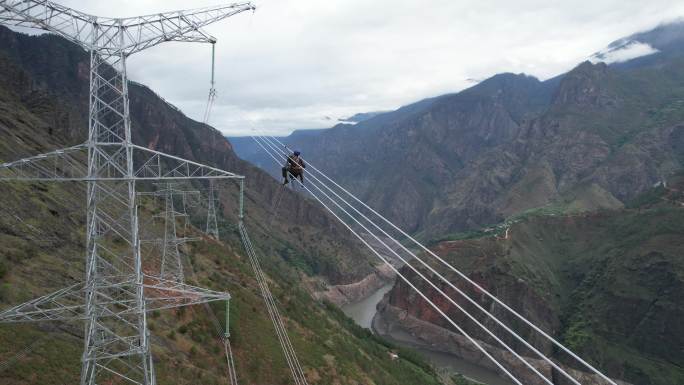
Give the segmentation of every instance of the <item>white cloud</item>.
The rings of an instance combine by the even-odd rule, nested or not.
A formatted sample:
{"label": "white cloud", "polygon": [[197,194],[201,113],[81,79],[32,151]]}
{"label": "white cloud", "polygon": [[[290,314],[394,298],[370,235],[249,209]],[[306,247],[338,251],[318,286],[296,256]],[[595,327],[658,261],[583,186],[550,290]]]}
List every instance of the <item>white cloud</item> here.
{"label": "white cloud", "polygon": [[629,42],[618,47],[604,50],[592,56],[592,61],[595,62],[602,61],[608,63],[615,63],[624,62],[636,58],[657,53],[659,51],[646,43],[638,42]]}
{"label": "white cloud", "polygon": [[[251,125],[272,133],[286,133],[294,129],[330,126],[337,119],[359,112],[391,109],[423,98],[456,91],[473,84],[467,79],[483,79],[499,72],[524,72],[544,79],[568,70],[614,40],[654,26],[664,20],[684,15],[684,2],[676,0],[655,0],[648,2],[629,0],[580,0],[576,1],[506,0],[262,0],[255,14],[241,14],[206,28],[217,38],[217,87],[219,94],[211,123],[220,130],[232,134],[249,134]],[[145,83],[194,118],[201,118],[209,84],[210,46],[169,43],[132,57],[128,65],[132,79]],[[64,4],[93,14],[122,17],[168,10],[211,5],[217,0],[180,1],[118,0],[103,2],[67,0]]]}

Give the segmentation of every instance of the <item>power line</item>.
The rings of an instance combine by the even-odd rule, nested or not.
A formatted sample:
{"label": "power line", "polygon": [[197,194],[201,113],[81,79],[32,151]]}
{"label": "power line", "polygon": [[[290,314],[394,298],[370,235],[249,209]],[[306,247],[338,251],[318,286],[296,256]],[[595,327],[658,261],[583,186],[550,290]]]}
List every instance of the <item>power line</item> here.
{"label": "power line", "polygon": [[[235,368],[229,333],[229,327],[228,320],[226,320],[225,331],[221,328],[220,322],[216,314],[208,303],[203,303],[204,308],[208,314],[217,334],[217,336],[221,341],[224,346],[224,350],[227,366],[227,373],[230,385],[238,385],[237,373]],[[194,268],[190,259],[186,257],[186,262],[192,275],[196,281],[197,277]],[[228,311],[228,306],[225,310]]]}
{"label": "power line", "polygon": [[243,222],[241,220],[238,227],[240,235],[252,266],[263,298],[266,304],[267,311],[276,331],[276,334],[296,385],[306,385],[307,381],[300,363],[288,335],[281,316],[277,308],[275,301],[269,288],[264,274],[259,262],[256,252],[249,236]]}
{"label": "power line", "polygon": [[[503,372],[518,385],[523,385],[522,383],[472,337],[456,323],[441,309],[421,291],[407,278],[384,257],[377,251],[360,235],[348,224],[343,220],[327,205],[305,185],[298,181],[304,189],[308,192],[354,235],[379,258],[385,263],[405,282],[416,292],[436,311],[448,322],[454,327]],[[254,137],[252,137],[274,160],[278,164],[278,160]],[[340,207],[344,211],[348,214],[348,212]]]}
{"label": "power line", "polygon": [[[569,349],[540,328],[485,289],[459,270],[400,228],[336,182],[309,162],[307,161],[308,166],[349,196],[383,221],[411,241],[421,249],[426,252],[467,282],[508,311],[527,325],[584,366],[592,372],[596,374],[606,381],[613,385],[617,385],[615,382],[593,366],[584,360]],[[271,137],[285,148],[289,148],[275,137]],[[490,315],[491,319],[495,319],[494,315]],[[399,245],[399,242],[395,240]]]}
{"label": "power line", "polygon": [[[425,281],[444,298],[457,308],[479,327],[531,370],[545,382],[550,385],[554,384],[549,380],[534,367],[484,325],[450,297],[404,258],[366,227],[344,209],[338,205],[338,206],[368,233],[371,235],[382,245]],[[329,190],[363,218],[383,233],[387,237],[395,241],[400,247],[434,274],[438,276],[460,294],[470,300],[468,296],[447,280],[430,266],[392,237],[354,207],[324,184],[317,178],[313,174],[311,176]],[[538,352],[522,338],[507,328],[514,336],[525,343],[529,347]],[[334,201],[329,195],[322,191],[314,184],[312,184],[330,200]],[[542,358],[553,365],[556,365],[545,356],[539,352]],[[577,381],[566,373],[569,379],[576,385],[580,385]],[[487,312],[478,304],[471,300],[480,310]],[[565,373],[562,369],[558,367],[561,372]]]}
{"label": "power line", "polygon": [[[566,371],[540,352],[506,325],[471,298],[464,293],[416,255],[371,220],[314,175],[308,174],[315,180],[331,192],[339,199],[352,209],[364,219],[370,223],[387,237],[396,243],[403,250],[412,256],[471,303],[486,314],[527,347],[557,370],[576,385],[580,383],[566,372]],[[498,342],[502,344],[508,351],[512,353],[528,367],[546,382],[550,382],[534,368],[529,365],[526,360],[521,357],[506,345],[488,329],[457,304],[423,275],[410,265],[408,266],[428,283],[445,298],[459,309],[469,318],[484,330]],[[260,137],[264,142],[268,146],[276,153],[280,153],[281,156],[287,156],[287,153],[280,149],[274,144],[274,140],[279,142],[275,137],[270,140],[266,137]],[[393,254],[404,262],[407,262],[391,248],[366,228],[363,224],[362,227],[372,235]],[[359,224],[360,222],[340,206],[329,196],[322,191],[313,181],[312,185],[318,189],[342,210]],[[278,163],[271,153],[255,138],[253,139]],[[309,165],[311,168],[320,173],[313,165]]]}
{"label": "power line", "polygon": [[[581,384],[549,358],[538,350],[487,310],[483,308],[480,304],[447,279],[405,246],[385,231],[360,211],[314,175],[309,173],[312,178],[323,186],[349,207],[377,229],[386,237],[391,240],[414,259],[421,263],[422,265],[448,285],[460,295],[496,322],[519,341],[530,349],[542,359],[558,370],[575,385]],[[454,305],[470,319],[511,353],[526,366],[547,383],[551,385],[553,384],[534,367],[473,316],[459,305],[450,297],[410,264],[407,260],[403,258],[393,249],[378,237],[374,233],[370,232],[375,238],[393,254],[422,278],[453,305]],[[271,148],[277,150],[282,155],[287,155],[284,151],[279,149],[271,142]],[[365,226],[364,230],[369,231]],[[326,194],[329,199],[333,199]],[[356,218],[351,218],[358,222]]]}

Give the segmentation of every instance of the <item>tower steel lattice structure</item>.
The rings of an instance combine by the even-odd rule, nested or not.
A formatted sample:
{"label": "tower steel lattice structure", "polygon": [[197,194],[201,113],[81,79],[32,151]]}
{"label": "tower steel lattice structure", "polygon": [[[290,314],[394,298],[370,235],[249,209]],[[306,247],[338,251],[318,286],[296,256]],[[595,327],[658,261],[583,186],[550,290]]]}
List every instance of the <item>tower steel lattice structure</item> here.
{"label": "tower steel lattice structure", "polygon": [[206,233],[215,239],[219,241],[219,234],[216,208],[218,205],[218,199],[216,195],[216,188],[213,181],[209,181],[208,197],[207,202],[207,216]]}
{"label": "tower steel lattice structure", "polygon": [[[181,190],[171,183],[160,184],[158,190],[151,192],[141,192],[137,194],[140,196],[152,196],[162,200],[164,208],[163,213],[155,216],[163,222],[163,233],[161,237],[155,239],[141,240],[141,242],[154,244],[159,250],[159,270],[155,272],[159,278],[172,281],[185,282],[184,270],[181,255],[180,246],[188,242],[200,240],[199,239],[185,236],[179,238],[177,228],[177,218],[183,218],[187,221],[188,214],[186,208],[188,200],[193,196],[199,198],[199,191],[191,190]],[[181,198],[181,207],[177,208],[176,198]]]}
{"label": "tower steel lattice structure", "polygon": [[248,10],[256,10],[252,3],[239,3],[192,10],[162,13],[126,18],[96,17],[49,1],[33,0],[0,0],[0,23],[5,25],[38,28],[57,34],[79,45],[90,52],[90,76],[88,136],[84,144],[0,165],[0,179],[31,181],[81,181],[86,183],[86,258],[85,281],[1,312],[0,322],[14,322],[79,319],[85,321],[84,351],[82,356],[81,385],[112,383],[149,385],[156,384],[146,317],[147,311],[218,300],[229,300],[229,295],[146,274],[142,268],[136,199],[136,182],[150,180],[159,181],[185,179],[237,179],[243,186],[243,176],[138,146],[132,143],[126,63],[128,56],[168,41],[213,43],[217,40],[201,29],[207,25]]}

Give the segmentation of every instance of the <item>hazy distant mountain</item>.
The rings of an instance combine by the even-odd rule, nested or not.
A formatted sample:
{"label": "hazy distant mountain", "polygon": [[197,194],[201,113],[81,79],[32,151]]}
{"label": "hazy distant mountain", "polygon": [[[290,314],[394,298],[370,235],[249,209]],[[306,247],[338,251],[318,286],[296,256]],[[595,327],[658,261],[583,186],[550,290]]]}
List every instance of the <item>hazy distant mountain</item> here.
{"label": "hazy distant mountain", "polygon": [[373,111],[375,112],[370,112],[358,113],[352,116],[347,118],[342,118],[338,120],[341,122],[358,123],[372,118],[383,113],[388,112],[386,111]]}
{"label": "hazy distant mountain", "polygon": [[[266,153],[254,140],[251,136],[243,136],[239,137],[226,137],[232,145],[236,155],[242,159],[246,160],[269,173],[275,178],[280,179],[281,175],[280,167],[275,163],[273,158]],[[290,134],[289,138],[306,138],[310,136],[315,136],[325,131],[327,129],[305,129],[303,130],[297,130]],[[278,136],[278,140],[284,141],[287,138]]]}

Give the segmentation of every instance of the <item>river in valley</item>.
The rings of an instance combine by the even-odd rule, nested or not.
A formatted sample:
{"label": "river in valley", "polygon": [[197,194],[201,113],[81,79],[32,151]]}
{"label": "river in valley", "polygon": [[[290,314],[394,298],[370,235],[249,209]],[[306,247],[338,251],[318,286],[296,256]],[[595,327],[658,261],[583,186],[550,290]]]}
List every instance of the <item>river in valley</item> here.
{"label": "river in valley", "polygon": [[360,326],[364,328],[371,329],[372,321],[376,313],[376,307],[386,293],[392,288],[393,284],[387,284],[379,289],[368,297],[358,302],[352,303],[342,306],[342,310],[347,316],[351,318]]}
{"label": "river in valley", "polygon": [[[451,372],[461,374],[467,378],[486,385],[511,385],[511,382],[501,377],[496,373],[488,369],[468,362],[452,354],[427,349],[415,343],[410,335],[397,333],[391,336],[383,335],[382,337],[397,345],[411,348],[422,354],[425,359],[437,368]],[[393,284],[389,284],[382,287],[368,297],[358,302],[352,303],[342,306],[343,312],[361,326],[372,330],[373,319],[377,312],[376,307],[386,293],[392,288]]]}

